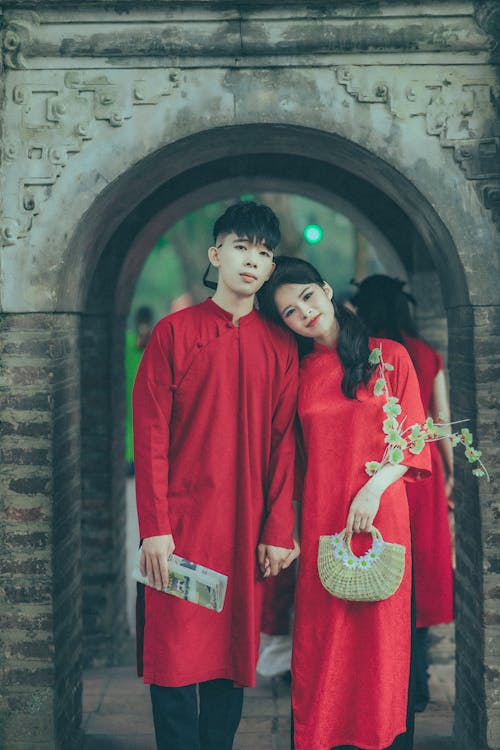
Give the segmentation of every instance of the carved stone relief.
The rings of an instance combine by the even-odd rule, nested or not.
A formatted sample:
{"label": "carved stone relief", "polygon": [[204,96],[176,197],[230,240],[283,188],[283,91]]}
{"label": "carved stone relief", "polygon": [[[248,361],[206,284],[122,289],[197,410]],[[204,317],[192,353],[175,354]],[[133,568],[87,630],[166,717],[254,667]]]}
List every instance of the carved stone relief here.
{"label": "carved stone relief", "polygon": [[[85,67],[93,64],[93,47],[73,30],[71,38],[78,47],[69,49],[61,28],[73,26],[45,20],[42,14],[25,11],[17,16],[7,12],[2,38],[3,63],[8,72],[5,78],[6,109],[8,118],[3,137],[0,183],[3,199],[3,216],[0,220],[0,244],[11,245],[28,234],[43,202],[50,198],[51,189],[67,163],[84,149],[86,144],[108,128],[119,128],[132,118],[135,106],[155,105],[178,87],[179,69],[147,66],[143,73],[137,71],[128,43],[120,48],[120,68],[110,69],[110,59],[117,57],[106,41],[104,46],[108,59],[102,59],[104,73]],[[416,117],[423,118],[427,135],[437,137],[442,147],[451,149],[466,178],[474,183],[484,207],[492,211],[493,218],[500,226],[500,134],[498,113],[500,93],[493,66],[470,64],[455,68],[420,65],[414,81],[406,74],[401,76],[398,66],[366,65],[332,66],[338,84],[360,104],[386,108],[401,122]],[[492,11],[477,17],[489,34],[498,26],[499,13]],[[134,54],[153,57],[160,53],[156,44],[142,46],[137,42]],[[66,69],[45,68],[46,56],[60,55],[59,61]],[[105,17],[107,33],[124,23],[123,18]],[[488,47],[488,38],[478,35],[475,53]],[[124,85],[123,64],[138,79]],[[143,25],[129,24],[129,30],[142,39]],[[272,66],[273,50],[266,48],[267,64]],[[101,34],[90,36],[94,43],[102,43]],[[220,51],[228,53],[222,36]],[[36,60],[41,70],[29,70]],[[186,43],[195,44],[195,39],[182,37]],[[467,23],[478,25],[471,16],[467,16]],[[78,63],[83,70],[67,70]],[[320,54],[317,64],[326,65]]]}
{"label": "carved stone relief", "polygon": [[355,100],[361,103],[379,104],[388,107],[394,117],[402,120],[418,116],[424,118],[426,131],[429,135],[438,136],[442,148],[451,148],[455,159],[462,169],[467,179],[473,181],[484,206],[492,212],[492,218],[500,230],[500,128],[498,117],[500,90],[494,76],[465,80],[467,74],[447,70],[440,76],[434,71],[424,72],[418,80],[406,82],[402,90],[400,81],[394,74],[390,79],[386,71],[371,67],[350,66],[336,68],[337,80]]}
{"label": "carved stone relief", "polygon": [[[57,180],[70,158],[81,152],[87,142],[98,136],[104,127],[120,128],[132,117],[135,106],[156,105],[162,98],[170,95],[178,86],[178,71],[172,69],[164,71],[156,71],[143,79],[134,80],[127,86],[117,82],[109,75],[87,73],[83,74],[77,71],[50,73],[53,83],[44,85],[21,83],[6,91],[14,106],[9,109],[10,120],[3,147],[3,187],[4,218],[0,222],[0,241],[2,245],[14,245],[18,239],[26,236],[32,226],[33,219],[40,211],[40,205],[50,197],[50,188]],[[13,114],[18,127],[12,128]]]}

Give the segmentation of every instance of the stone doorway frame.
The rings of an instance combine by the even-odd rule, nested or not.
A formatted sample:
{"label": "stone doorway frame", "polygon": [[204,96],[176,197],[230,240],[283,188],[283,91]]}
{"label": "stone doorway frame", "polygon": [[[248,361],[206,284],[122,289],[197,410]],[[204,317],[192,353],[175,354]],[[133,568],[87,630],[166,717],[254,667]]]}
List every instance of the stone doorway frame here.
{"label": "stone doorway frame", "polygon": [[[447,227],[423,195],[389,165],[356,145],[330,134],[314,133],[315,154],[310,153],[311,132],[298,127],[268,126],[237,126],[194,135],[163,150],[156,158],[172,167],[172,151],[181,171],[159,185],[155,192],[145,191],[147,198],[123,218],[122,224],[103,247],[89,289],[87,308],[82,316],[82,403],[94,403],[99,408],[82,411],[82,479],[84,519],[99,497],[106,510],[107,525],[101,517],[87,528],[92,539],[97,524],[115,552],[123,546],[123,534],[113,517],[121,513],[124,475],[115,469],[105,476],[100,472],[93,488],[92,471],[98,453],[106,452],[106,465],[116,467],[122,465],[122,428],[124,399],[120,387],[122,352],[123,331],[131,293],[151,239],[196,206],[228,195],[228,188],[244,184],[247,175],[254,186],[269,184],[284,186],[310,196],[330,193],[334,202],[339,193],[330,187],[351,174],[353,186],[378,193],[387,216],[406,216],[415,231],[414,252],[401,260],[418,282],[419,273],[432,273],[433,260],[438,269],[449,318],[451,394],[453,409],[476,417],[475,396],[463,374],[463,366],[473,368],[474,336],[473,317],[463,268]],[[481,535],[478,489],[459,462],[457,495],[468,498],[467,507],[457,513],[458,598],[457,635],[457,702],[463,707],[456,719],[457,738],[462,735],[463,714],[478,738],[483,719],[480,714],[485,689],[470,663],[482,658],[481,648],[474,654],[466,653],[465,644],[470,644],[472,626],[481,644],[482,581],[479,568],[471,571],[468,552],[471,538],[470,518],[475,518],[474,539],[480,549]],[[102,663],[119,659],[120,643],[125,633],[116,628],[116,611],[124,606],[124,587],[120,577],[120,555],[111,557],[107,577],[84,566],[84,581],[88,582],[87,601],[97,594],[97,611],[102,621],[92,644]],[[118,205],[123,205],[123,196],[138,179],[133,168],[111,187]],[[217,175],[227,173],[228,157],[233,160],[234,176],[221,179]],[[263,160],[258,158],[264,133],[268,148]],[[340,198],[356,204],[356,197],[346,189]],[[267,161],[268,169],[254,175],[255,166]],[[81,225],[73,238],[77,245],[83,243]],[[95,230],[91,212],[86,213],[85,222]],[[294,160],[303,177],[292,176]],[[471,590],[476,594],[472,607],[476,616],[471,620]],[[199,163],[193,165],[193,153],[199,154]],[[190,161],[188,169],[182,169],[183,159]],[[471,691],[479,700],[474,704],[470,699]],[[399,245],[392,236],[387,245]],[[371,176],[369,181],[361,179],[360,173]],[[286,164],[288,175],[280,173]],[[359,200],[359,211],[366,210]],[[101,606],[107,601],[107,613]],[[108,407],[103,411],[103,397]]]}

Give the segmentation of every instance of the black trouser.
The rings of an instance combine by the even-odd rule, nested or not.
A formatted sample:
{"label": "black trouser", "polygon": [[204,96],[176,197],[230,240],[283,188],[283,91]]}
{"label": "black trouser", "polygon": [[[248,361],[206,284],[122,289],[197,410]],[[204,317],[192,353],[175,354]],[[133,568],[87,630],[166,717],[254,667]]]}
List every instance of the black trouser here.
{"label": "black trouser", "polygon": [[154,685],[150,686],[157,750],[232,750],[233,742],[241,717],[243,701],[243,688],[234,688],[232,681],[223,678],[199,683],[199,711],[196,684],[179,687],[166,687]]}
{"label": "black trouser", "polygon": [[425,709],[429,700],[428,673],[428,628],[424,627],[422,628],[416,628],[416,634],[414,646],[415,672],[415,678],[416,682],[415,689],[415,694],[416,710],[421,711]]}

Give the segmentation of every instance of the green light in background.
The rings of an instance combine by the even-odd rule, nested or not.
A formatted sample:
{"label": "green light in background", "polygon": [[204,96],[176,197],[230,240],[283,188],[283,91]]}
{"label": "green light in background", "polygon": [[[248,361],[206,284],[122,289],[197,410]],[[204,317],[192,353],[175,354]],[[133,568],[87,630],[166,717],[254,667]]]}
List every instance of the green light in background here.
{"label": "green light in background", "polygon": [[306,241],[310,244],[317,244],[322,240],[323,236],[323,231],[322,227],[316,224],[310,224],[305,227],[303,234]]}

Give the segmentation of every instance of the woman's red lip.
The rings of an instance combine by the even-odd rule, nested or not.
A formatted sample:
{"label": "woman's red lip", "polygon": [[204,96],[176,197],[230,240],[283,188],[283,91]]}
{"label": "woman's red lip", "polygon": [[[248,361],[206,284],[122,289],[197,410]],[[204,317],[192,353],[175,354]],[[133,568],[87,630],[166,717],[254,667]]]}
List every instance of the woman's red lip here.
{"label": "woman's red lip", "polygon": [[320,313],[313,318],[311,320],[307,325],[306,327],[314,327],[318,321],[321,315]]}
{"label": "woman's red lip", "polygon": [[257,277],[251,274],[247,273],[241,273],[240,276],[244,278],[249,278],[253,280],[257,280]]}

